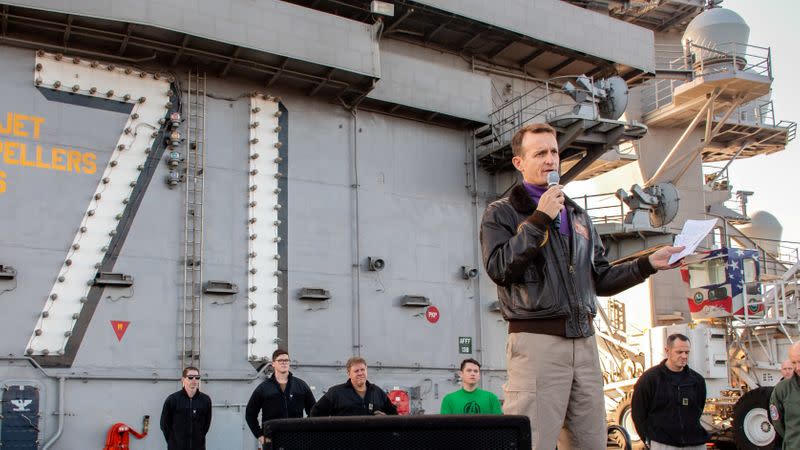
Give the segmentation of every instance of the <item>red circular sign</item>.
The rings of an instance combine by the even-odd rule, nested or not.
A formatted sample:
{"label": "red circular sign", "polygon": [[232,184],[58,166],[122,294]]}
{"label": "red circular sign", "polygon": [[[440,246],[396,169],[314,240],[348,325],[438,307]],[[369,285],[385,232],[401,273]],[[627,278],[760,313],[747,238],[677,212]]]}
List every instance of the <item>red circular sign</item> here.
{"label": "red circular sign", "polygon": [[440,317],[440,314],[438,308],[434,306],[429,306],[426,310],[425,315],[426,319],[431,323],[437,323]]}

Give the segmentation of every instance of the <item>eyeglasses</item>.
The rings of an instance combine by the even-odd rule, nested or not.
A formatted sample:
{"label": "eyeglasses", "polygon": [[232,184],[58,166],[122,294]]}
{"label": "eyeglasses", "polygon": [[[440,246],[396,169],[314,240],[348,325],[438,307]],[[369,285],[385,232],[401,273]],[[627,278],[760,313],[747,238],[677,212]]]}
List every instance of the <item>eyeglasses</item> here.
{"label": "eyeglasses", "polygon": [[290,359],[277,359],[273,361],[276,363],[280,363],[282,364],[287,363],[287,365],[290,361]]}
{"label": "eyeglasses", "polygon": [[200,380],[201,378],[201,376],[199,375],[188,375],[184,378],[186,378],[190,380]]}

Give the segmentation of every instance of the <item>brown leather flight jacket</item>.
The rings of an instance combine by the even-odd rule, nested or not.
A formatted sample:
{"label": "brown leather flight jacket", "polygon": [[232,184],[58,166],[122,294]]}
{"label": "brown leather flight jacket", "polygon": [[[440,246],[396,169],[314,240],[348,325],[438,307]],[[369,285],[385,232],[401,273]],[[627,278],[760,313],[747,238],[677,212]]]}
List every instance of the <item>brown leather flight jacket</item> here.
{"label": "brown leather flight jacket", "polygon": [[482,219],[480,235],[484,266],[489,276],[497,285],[501,312],[506,320],[542,321],[546,319],[562,319],[566,322],[564,336],[571,338],[593,336],[592,318],[597,314],[596,296],[611,296],[642,282],[655,271],[645,256],[629,262],[612,265],[605,258],[603,245],[587,213],[568,198],[565,203],[572,231],[570,239],[561,235],[550,217],[536,209],[536,205],[524,187],[519,185],[514,187],[508,197],[495,201],[487,207]]}

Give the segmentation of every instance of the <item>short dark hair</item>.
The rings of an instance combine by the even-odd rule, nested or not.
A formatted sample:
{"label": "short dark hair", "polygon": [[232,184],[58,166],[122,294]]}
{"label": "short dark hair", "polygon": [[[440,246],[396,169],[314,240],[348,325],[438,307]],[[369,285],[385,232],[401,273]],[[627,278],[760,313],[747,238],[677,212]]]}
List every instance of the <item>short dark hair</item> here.
{"label": "short dark hair", "polygon": [[513,156],[522,156],[522,142],[525,134],[529,133],[538,134],[548,133],[551,134],[555,137],[557,137],[557,132],[553,127],[546,123],[531,123],[533,124],[528,124],[519,129],[513,136],[511,141],[511,145]]}
{"label": "short dark hair", "polygon": [[690,339],[686,336],[680,333],[673,333],[667,337],[667,347],[670,348],[673,346],[675,340],[679,340],[690,343]]}
{"label": "short dark hair", "polygon": [[184,368],[182,372],[182,377],[184,378],[188,375],[189,371],[194,371],[200,374],[200,370],[196,367],[192,366],[188,366]]}
{"label": "short dark hair", "polygon": [[288,357],[288,351],[278,348],[280,349],[277,349],[273,352],[271,360],[274,361],[280,356],[283,355],[287,355]]}
{"label": "short dark hair", "polygon": [[480,369],[481,365],[477,360],[476,360],[472,358],[467,358],[462,361],[460,365],[460,370],[463,371],[466,364],[471,363],[479,367]]}
{"label": "short dark hair", "polygon": [[350,368],[354,365],[359,364],[363,364],[367,366],[366,360],[363,358],[359,356],[356,356],[349,358],[347,362],[346,363],[346,369],[349,373]]}

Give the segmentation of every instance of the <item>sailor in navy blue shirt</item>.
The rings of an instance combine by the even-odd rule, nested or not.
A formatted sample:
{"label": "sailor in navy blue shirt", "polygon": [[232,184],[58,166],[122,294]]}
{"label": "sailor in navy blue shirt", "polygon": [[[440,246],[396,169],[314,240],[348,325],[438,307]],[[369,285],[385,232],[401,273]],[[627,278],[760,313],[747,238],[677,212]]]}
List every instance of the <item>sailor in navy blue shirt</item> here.
{"label": "sailor in navy blue shirt", "polygon": [[[306,416],[310,414],[311,409],[315,403],[315,398],[306,382],[294,376],[290,371],[290,358],[287,351],[278,348],[272,356],[273,375],[259,385],[252,394],[246,408],[245,419],[253,435],[258,439],[260,444],[264,445],[264,437],[262,424],[268,420],[286,418],[302,418],[305,410]],[[257,421],[259,412],[261,412],[261,422]]]}

